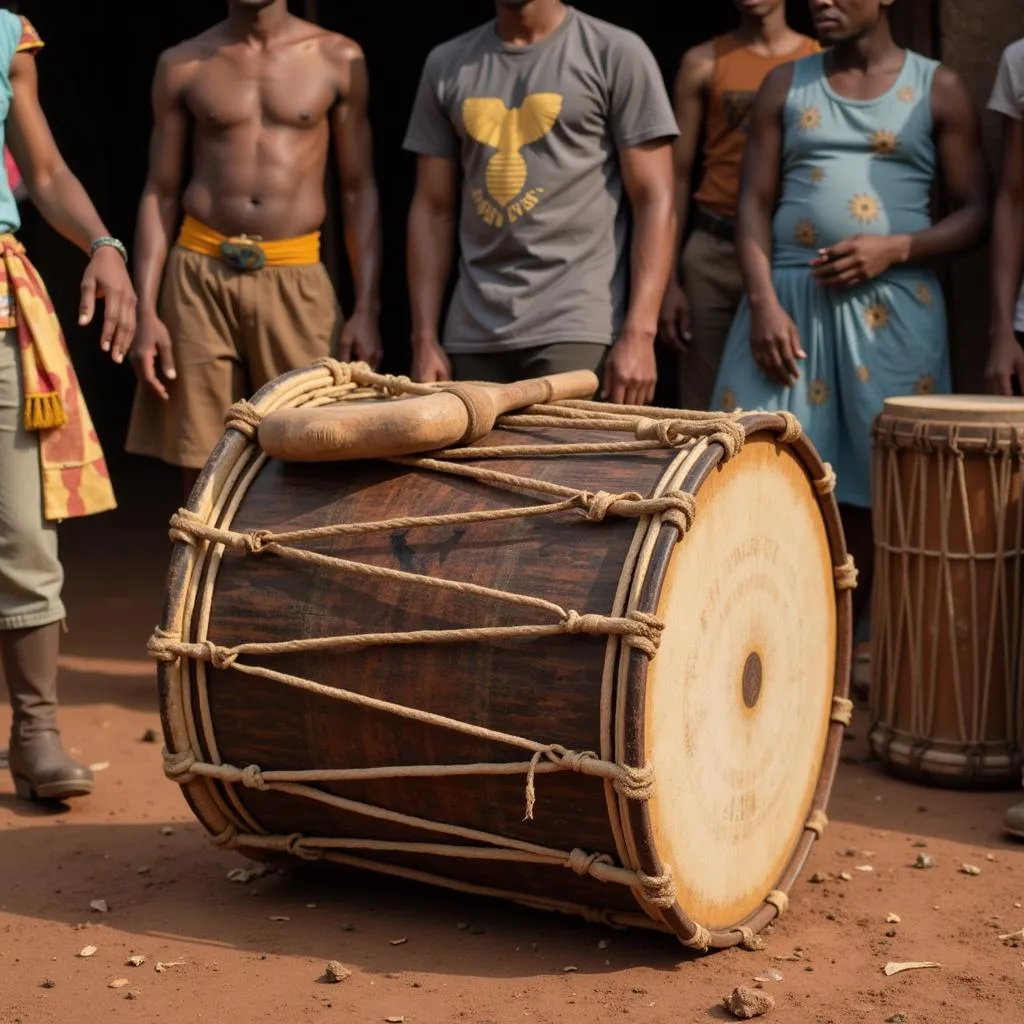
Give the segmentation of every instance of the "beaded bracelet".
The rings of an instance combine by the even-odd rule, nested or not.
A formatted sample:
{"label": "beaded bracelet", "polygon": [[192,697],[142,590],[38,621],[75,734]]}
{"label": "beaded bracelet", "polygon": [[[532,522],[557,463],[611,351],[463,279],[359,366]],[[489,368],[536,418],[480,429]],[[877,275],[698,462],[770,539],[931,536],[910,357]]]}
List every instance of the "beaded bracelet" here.
{"label": "beaded bracelet", "polygon": [[128,262],[128,254],[126,248],[122,242],[115,238],[108,236],[104,236],[92,241],[90,248],[90,259],[100,248],[107,247],[115,248],[126,262]]}

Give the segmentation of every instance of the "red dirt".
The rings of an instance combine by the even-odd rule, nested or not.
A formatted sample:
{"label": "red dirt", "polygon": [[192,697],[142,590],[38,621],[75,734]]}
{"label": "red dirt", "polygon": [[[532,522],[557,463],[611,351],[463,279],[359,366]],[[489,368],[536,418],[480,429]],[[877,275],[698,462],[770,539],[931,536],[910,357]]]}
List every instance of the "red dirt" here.
{"label": "red dirt", "polygon": [[[177,501],[174,478],[133,468],[134,485],[117,514],[64,528],[71,630],[65,641],[62,723],[66,741],[87,763],[108,762],[93,796],[55,814],[14,800],[6,773],[0,786],[0,1024],[216,1021],[225,1024],[402,1018],[410,1024],[641,1021],[654,1024],[727,1019],[721,999],[768,968],[780,970],[783,980],[764,984],[778,1004],[767,1019],[792,1024],[880,1024],[901,1011],[910,1024],[990,1024],[1018,1019],[1024,1000],[1024,949],[1001,944],[998,935],[1024,929],[1024,845],[1005,841],[999,831],[1004,810],[1019,794],[959,794],[915,787],[889,779],[866,756],[864,714],[858,711],[830,808],[832,825],[816,847],[787,914],[767,937],[766,950],[691,957],[669,937],[609,931],[582,922],[376,877],[308,867],[236,885],[225,876],[244,859],[214,850],[161,769],[159,745],[140,741],[145,729],[159,729],[154,674],[143,647],[159,615],[167,550],[164,513]],[[943,967],[884,977],[886,961],[939,961]],[[336,986],[320,981],[327,960],[339,960],[354,973]],[[852,880],[810,884],[811,874],[849,872]],[[933,856],[937,866],[923,871],[909,867],[920,852]],[[964,861],[982,868],[977,878],[959,872]],[[107,900],[109,913],[90,912],[93,899]],[[124,966],[127,956],[145,954],[142,967]],[[75,956],[87,944],[99,949],[89,960]],[[157,973],[157,961],[185,961]],[[107,987],[121,977],[128,987]]]}

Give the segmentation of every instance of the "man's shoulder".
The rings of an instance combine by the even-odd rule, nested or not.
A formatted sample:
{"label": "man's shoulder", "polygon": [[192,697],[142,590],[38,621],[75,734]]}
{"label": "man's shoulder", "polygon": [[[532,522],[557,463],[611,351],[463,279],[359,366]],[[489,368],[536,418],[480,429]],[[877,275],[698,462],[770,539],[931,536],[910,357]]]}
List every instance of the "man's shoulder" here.
{"label": "man's shoulder", "polygon": [[651,53],[649,46],[638,33],[579,10],[574,10],[574,14],[577,30],[612,53]]}
{"label": "man's shoulder", "polygon": [[483,48],[493,48],[497,43],[493,19],[434,46],[429,52],[426,59],[426,66],[440,74],[448,73],[462,64],[469,55]]}
{"label": "man's shoulder", "polygon": [[159,56],[158,62],[167,69],[178,69],[214,57],[226,42],[224,23],[220,23],[197,35],[182,41],[164,50]]}

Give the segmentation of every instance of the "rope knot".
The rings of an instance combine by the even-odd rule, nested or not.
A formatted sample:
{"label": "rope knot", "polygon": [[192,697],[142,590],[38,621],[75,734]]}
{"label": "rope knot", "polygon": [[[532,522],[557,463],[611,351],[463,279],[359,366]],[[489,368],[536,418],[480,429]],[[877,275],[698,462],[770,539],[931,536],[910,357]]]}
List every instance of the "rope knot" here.
{"label": "rope knot", "polygon": [[812,832],[818,840],[822,837],[829,823],[829,820],[826,813],[820,810],[815,810],[809,816],[804,826],[806,830]]}
{"label": "rope knot", "polygon": [[193,752],[189,750],[172,754],[166,748],[163,753],[164,760],[163,769],[166,778],[183,786],[195,778],[192,769],[196,763],[196,758]]}
{"label": "rope knot", "polygon": [[255,438],[263,418],[261,413],[247,400],[243,399],[235,403],[229,408],[224,421],[226,428],[235,430],[251,441]]}
{"label": "rope knot", "polygon": [[839,697],[833,697],[831,720],[846,727],[851,725],[854,706],[853,702],[847,698]]}
{"label": "rope knot", "polygon": [[778,442],[781,444],[792,444],[799,440],[803,433],[803,430],[800,422],[795,415],[787,411],[782,411],[775,414],[782,420],[783,424],[782,430],[779,433]]}
{"label": "rope knot", "polygon": [[846,561],[841,565],[834,567],[834,571],[835,585],[838,590],[852,590],[856,588],[858,584],[858,572],[852,555],[848,555]]}
{"label": "rope knot", "polygon": [[608,855],[589,853],[579,848],[575,848],[569,853],[564,866],[580,876],[589,875],[594,865],[599,863],[611,865],[612,861]]}
{"label": "rope knot", "polygon": [[643,496],[637,492],[627,492],[616,494],[604,491],[600,491],[593,493],[585,493],[582,497],[584,515],[587,520],[593,522],[599,522],[603,521],[617,502],[624,501],[643,501]]}
{"label": "rope knot", "polygon": [[695,497],[688,492],[678,490],[667,492],[663,497],[666,507],[662,514],[662,522],[676,527],[681,539],[692,527],[696,516],[697,504]]}
{"label": "rope knot", "polygon": [[241,535],[240,544],[247,555],[257,555],[262,553],[265,549],[272,535],[270,531],[264,529],[250,531]]}
{"label": "rope knot", "polygon": [[615,791],[624,798],[640,801],[649,800],[653,794],[654,782],[654,770],[653,765],[647,764],[637,767],[620,764],[618,773],[615,778],[613,784]]}
{"label": "rope knot", "polygon": [[682,940],[682,944],[686,947],[701,952],[706,952],[710,949],[712,938],[711,933],[700,924],[693,922],[694,934],[688,939]]}
{"label": "rope knot", "polygon": [[685,428],[685,421],[679,420],[661,420],[645,417],[638,417],[634,431],[637,440],[646,441],[656,441],[664,447],[678,447],[690,440],[693,436]]}
{"label": "rope knot", "polygon": [[730,418],[715,422],[716,429],[708,436],[709,443],[717,443],[723,450],[722,462],[727,462],[742,450],[746,441],[746,430],[740,421]]}
{"label": "rope knot", "polygon": [[203,521],[199,515],[186,508],[180,508],[170,519],[169,539],[173,543],[178,541],[195,546],[196,538],[194,527],[198,525],[204,525]]}
{"label": "rope knot", "polygon": [[232,667],[237,660],[239,654],[230,649],[219,647],[211,640],[205,640],[200,643],[204,653],[202,660],[209,662],[216,670],[226,670]]}
{"label": "rope knot", "polygon": [[783,890],[774,890],[765,897],[765,904],[775,907],[777,914],[776,916],[781,917],[788,909],[790,901],[788,895]]}
{"label": "rope knot", "polygon": [[264,779],[261,769],[256,764],[251,764],[240,771],[239,780],[245,788],[254,789],[261,791],[269,790],[269,786]]}
{"label": "rope knot", "polygon": [[834,492],[837,484],[837,477],[835,471],[830,463],[825,463],[822,477],[815,479],[814,484],[817,494],[822,497]]}
{"label": "rope knot", "polygon": [[306,846],[304,838],[301,834],[295,833],[287,837],[285,846],[285,850],[288,854],[307,861],[316,861],[321,859],[324,851]]}
{"label": "rope knot", "polygon": [[332,375],[334,386],[339,387],[344,387],[352,383],[352,373],[350,365],[329,357],[323,357],[313,362],[313,367],[325,370]]}
{"label": "rope knot", "polygon": [[177,638],[168,631],[158,627],[147,643],[147,653],[156,660],[167,662],[173,662],[178,660],[178,655],[173,646]]}
{"label": "rope knot", "polygon": [[387,398],[396,398],[408,394],[414,386],[413,381],[407,376],[383,375],[374,377],[373,385],[381,396]]}
{"label": "rope knot", "polygon": [[637,872],[638,881],[644,900],[653,906],[666,909],[674,906],[676,899],[676,892],[670,868],[666,865],[663,874],[656,876],[649,876],[640,871]]}
{"label": "rope knot", "polygon": [[664,628],[664,623],[654,615],[637,611],[631,611],[627,617],[632,626],[624,641],[626,645],[639,649],[652,659],[656,655]]}
{"label": "rope knot", "polygon": [[220,848],[232,848],[237,845],[238,829],[233,823],[228,823],[221,832],[211,836],[211,840],[214,845]]}
{"label": "rope knot", "polygon": [[605,619],[602,615],[588,614],[581,614],[573,610],[568,610],[562,623],[564,631],[569,634],[599,634],[605,632]]}

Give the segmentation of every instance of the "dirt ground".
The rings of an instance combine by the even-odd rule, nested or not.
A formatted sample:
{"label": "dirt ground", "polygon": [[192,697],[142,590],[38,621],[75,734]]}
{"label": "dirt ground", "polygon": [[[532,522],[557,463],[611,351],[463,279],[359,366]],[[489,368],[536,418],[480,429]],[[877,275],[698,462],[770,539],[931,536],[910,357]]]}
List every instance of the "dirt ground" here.
{"label": "dirt ground", "polygon": [[[96,794],[69,807],[49,812],[14,800],[9,775],[0,778],[0,1024],[215,1021],[224,1024],[405,1020],[409,1024],[487,1024],[638,1021],[661,1024],[730,1019],[719,1004],[732,989],[774,970],[782,979],[762,983],[777,1003],[767,1019],[786,1024],[954,1024],[988,1024],[1019,1019],[1024,999],[1024,950],[999,939],[1024,927],[1024,846],[1002,840],[1001,815],[1018,793],[958,794],[915,787],[888,779],[866,756],[864,711],[858,712],[829,811],[833,822],[811,857],[788,914],[772,930],[762,952],[731,951],[700,958],[687,955],[670,937],[610,931],[570,919],[375,877],[311,867],[234,884],[225,877],[245,860],[213,849],[160,765],[161,744],[142,742],[147,729],[159,729],[154,673],[143,646],[159,615],[167,550],[164,510],[174,508],[176,480],[140,467],[114,515],[64,528],[70,622],[63,662],[63,728],[67,744],[87,763],[101,764]],[[937,961],[942,967],[884,976],[888,961]],[[340,960],[353,974],[337,986],[320,980],[327,960]],[[936,861],[929,871],[910,867],[922,852]],[[814,872],[851,879],[811,884]],[[98,898],[109,905],[106,914],[89,910]],[[125,965],[134,953],[147,957],[140,967]],[[964,863],[980,867],[978,876],[961,872]],[[76,955],[87,945],[98,950],[88,959]],[[0,716],[4,735],[10,719],[5,707]]]}

